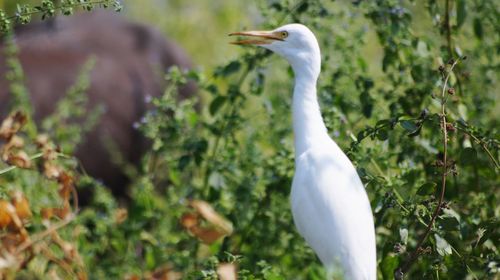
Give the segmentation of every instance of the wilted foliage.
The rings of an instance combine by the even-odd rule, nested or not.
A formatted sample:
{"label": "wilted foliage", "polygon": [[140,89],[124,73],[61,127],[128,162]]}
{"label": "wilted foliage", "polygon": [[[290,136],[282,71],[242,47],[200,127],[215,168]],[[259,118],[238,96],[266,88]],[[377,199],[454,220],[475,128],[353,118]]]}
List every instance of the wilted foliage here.
{"label": "wilted foliage", "polygon": [[[21,129],[26,122],[27,117],[18,111],[8,116],[2,123],[0,131],[0,137],[5,143],[0,147],[3,161],[11,166],[0,171],[1,176],[6,176],[10,173],[14,173],[16,168],[26,169],[32,172],[29,176],[44,183],[52,192],[58,194],[48,201],[37,201],[31,204],[29,200],[38,200],[44,196],[27,197],[23,192],[23,188],[16,186],[16,181],[13,177],[1,181],[6,185],[13,184],[8,195],[8,199],[0,199],[0,228],[3,229],[0,238],[1,242],[0,253],[0,274],[2,278],[8,279],[25,271],[29,267],[37,266],[36,271],[42,275],[49,275],[57,279],[63,275],[75,279],[86,279],[87,275],[83,262],[74,243],[61,236],[61,229],[66,226],[75,218],[78,202],[76,193],[74,171],[69,170],[58,162],[60,155],[55,146],[51,143],[46,135],[41,135],[36,139],[36,143],[25,143],[25,137],[19,135]],[[29,157],[26,149],[34,149],[38,151],[34,156]],[[41,161],[38,166],[33,162],[39,159]],[[39,190],[38,195],[47,191]],[[70,209],[72,202],[75,210]],[[37,213],[33,215],[34,208]]]}
{"label": "wilted foliage", "polygon": [[[320,41],[323,54],[323,67],[318,88],[324,118],[332,137],[354,162],[370,196],[376,224],[379,278],[440,279],[489,279],[498,274],[499,181],[498,96],[498,4],[494,1],[358,1],[342,3],[334,1],[283,1],[258,1],[265,21],[259,28],[273,28],[286,22],[300,22],[310,26]],[[292,77],[287,64],[264,51],[247,47],[240,56],[206,73],[195,71],[184,73],[174,67],[167,75],[170,85],[162,97],[151,101],[154,108],[137,126],[152,142],[151,151],[146,155],[130,189],[132,200],[129,205],[119,205],[102,186],[85,176],[74,182],[81,188],[95,188],[94,200],[69,224],[57,231],[67,240],[71,230],[77,232],[72,240],[86,270],[82,270],[79,262],[70,262],[72,274],[82,271],[96,278],[234,279],[235,272],[242,279],[323,279],[325,274],[315,256],[294,229],[288,199],[294,165],[290,111]],[[35,192],[47,179],[55,190],[44,189],[51,201],[72,200],[54,192],[61,183],[46,178],[42,163],[33,181],[32,169],[0,172],[2,203],[5,214],[0,213],[0,222],[14,220],[15,203],[28,205],[34,220],[42,207],[46,200]],[[178,101],[176,88],[189,80],[195,80],[207,98],[204,104],[195,97]],[[36,166],[48,159],[32,158],[39,151],[34,148],[21,157]],[[24,150],[16,139],[8,150],[15,156]],[[24,236],[34,234],[42,226],[34,221]],[[17,131],[14,116],[3,131]],[[26,226],[22,223],[1,232],[7,235]],[[48,259],[56,273],[63,267]],[[27,266],[25,273],[46,272]]]}
{"label": "wilted foliage", "polygon": [[89,11],[93,10],[95,8],[104,8],[113,7],[116,11],[120,11],[122,9],[122,5],[119,0],[64,0],[60,1],[48,0],[42,0],[36,5],[24,4],[20,3],[16,3],[16,10],[14,15],[9,15],[0,8],[0,32],[3,33],[11,29],[14,24],[26,24],[30,22],[33,16],[40,16],[42,20],[59,15],[71,15],[78,9]]}

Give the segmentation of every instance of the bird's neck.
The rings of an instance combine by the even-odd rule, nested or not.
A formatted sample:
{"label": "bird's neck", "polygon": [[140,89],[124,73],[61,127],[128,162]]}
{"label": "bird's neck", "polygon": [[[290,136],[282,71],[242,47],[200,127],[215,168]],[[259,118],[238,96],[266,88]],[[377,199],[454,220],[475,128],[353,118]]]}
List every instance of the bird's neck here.
{"label": "bird's neck", "polygon": [[297,158],[311,147],[321,145],[328,137],[327,131],[321,114],[316,91],[316,85],[318,74],[311,73],[310,71],[295,71],[295,83],[293,95],[293,103],[292,107],[293,115],[294,140],[295,148],[295,156]]}

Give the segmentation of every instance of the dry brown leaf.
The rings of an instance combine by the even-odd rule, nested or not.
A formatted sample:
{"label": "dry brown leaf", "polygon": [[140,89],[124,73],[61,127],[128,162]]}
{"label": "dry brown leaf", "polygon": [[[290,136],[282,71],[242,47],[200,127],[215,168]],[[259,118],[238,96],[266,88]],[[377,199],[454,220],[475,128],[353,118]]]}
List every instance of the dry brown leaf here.
{"label": "dry brown leaf", "polygon": [[193,226],[197,226],[199,223],[198,215],[194,213],[185,213],[181,218],[181,225],[188,229],[192,228]]}
{"label": "dry brown leaf", "polygon": [[71,208],[68,200],[67,200],[63,202],[63,207],[59,208],[55,208],[54,210],[54,214],[59,217],[59,218],[64,219],[71,213]]}
{"label": "dry brown leaf", "polygon": [[49,161],[45,161],[43,165],[44,167],[44,175],[49,179],[54,179],[58,178],[62,171],[60,167],[56,165]]}
{"label": "dry brown leaf", "polygon": [[79,271],[77,274],[77,276],[78,280],[87,280],[88,278],[86,272],[83,271]]}
{"label": "dry brown leaf", "polygon": [[155,270],[151,275],[147,275],[145,278],[149,280],[177,280],[182,279],[182,274],[179,272],[174,271],[171,265],[167,264],[160,267]]}
{"label": "dry brown leaf", "polygon": [[139,280],[141,279],[138,275],[134,274],[133,275],[129,275],[124,278],[127,280]]}
{"label": "dry brown leaf", "polygon": [[20,137],[16,135],[13,135],[10,139],[2,148],[2,154],[6,154],[11,150],[15,148],[19,149],[23,147],[24,147],[24,140]]}
{"label": "dry brown leaf", "polygon": [[57,178],[60,185],[59,192],[60,197],[64,200],[69,200],[70,195],[73,189],[73,180],[74,182],[73,176],[64,171],[62,171]]}
{"label": "dry brown leaf", "polygon": [[68,201],[65,201],[63,207],[52,207],[42,208],[40,213],[42,217],[43,220],[49,220],[53,217],[55,216],[61,219],[65,219],[71,212],[71,209]]}
{"label": "dry brown leaf", "polygon": [[43,220],[47,220],[51,219],[54,215],[54,208],[42,208],[40,213],[42,217]]}
{"label": "dry brown leaf", "polygon": [[50,141],[49,142],[49,138],[47,134],[41,134],[37,136],[35,142],[39,149],[40,148],[41,148],[49,145]]}
{"label": "dry brown leaf", "polygon": [[9,213],[8,208],[10,203],[9,202],[4,200],[0,200],[0,228],[4,228],[8,226],[12,223],[12,219]]}
{"label": "dry brown leaf", "polygon": [[218,240],[220,238],[226,235],[225,233],[218,230],[219,229],[211,228],[204,228],[196,226],[189,228],[189,232],[190,232],[197,237],[203,242],[206,244],[211,244]]}
{"label": "dry brown leaf", "polygon": [[237,269],[235,264],[233,263],[220,263],[217,269],[217,273],[219,277],[220,280],[236,280],[237,278]]}
{"label": "dry brown leaf", "polygon": [[24,222],[29,219],[32,215],[29,203],[25,196],[24,196],[22,192],[18,191],[15,191],[11,196],[11,202],[14,206],[16,211],[16,213],[20,219]]}
{"label": "dry brown leaf", "polygon": [[0,138],[1,138],[8,141],[11,137],[19,131],[26,122],[27,120],[27,116],[19,111],[16,111],[8,116],[7,118],[3,120],[2,124],[0,126]]}
{"label": "dry brown leaf", "polygon": [[27,154],[23,151],[20,151],[15,154],[11,153],[7,154],[7,159],[4,161],[10,165],[17,166],[15,167],[26,169],[31,167],[31,160]]}
{"label": "dry brown leaf", "polygon": [[120,208],[116,210],[114,215],[115,217],[115,222],[116,224],[120,224],[124,222],[128,217],[128,213],[127,209],[123,208]]}
{"label": "dry brown leaf", "polygon": [[220,215],[214,210],[210,204],[204,201],[200,200],[194,200],[189,203],[204,219],[221,230],[224,235],[228,235],[232,234],[233,230],[232,223],[227,220]]}
{"label": "dry brown leaf", "polygon": [[23,242],[24,240],[20,234],[16,233],[10,233],[10,232],[1,237],[1,242],[2,248],[5,248],[8,252],[13,253],[16,251],[17,246]]}

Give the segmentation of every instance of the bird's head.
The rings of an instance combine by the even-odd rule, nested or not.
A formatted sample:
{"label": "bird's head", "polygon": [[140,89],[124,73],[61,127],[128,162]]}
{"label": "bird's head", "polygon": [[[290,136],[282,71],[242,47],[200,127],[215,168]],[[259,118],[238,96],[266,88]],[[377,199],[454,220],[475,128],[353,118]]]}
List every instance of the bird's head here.
{"label": "bird's head", "polygon": [[254,45],[266,48],[284,57],[292,66],[296,74],[306,74],[319,75],[321,64],[321,58],[319,46],[316,38],[309,28],[301,24],[288,24],[270,31],[249,31],[235,32],[228,35],[233,36],[243,36],[248,38],[231,43],[238,45]]}

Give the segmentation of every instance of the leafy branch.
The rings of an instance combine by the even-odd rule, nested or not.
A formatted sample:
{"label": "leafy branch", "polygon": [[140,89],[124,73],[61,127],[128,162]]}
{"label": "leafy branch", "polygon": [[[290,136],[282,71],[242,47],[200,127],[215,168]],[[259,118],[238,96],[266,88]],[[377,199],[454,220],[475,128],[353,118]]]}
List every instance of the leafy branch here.
{"label": "leafy branch", "polygon": [[10,16],[0,9],[0,34],[7,33],[11,28],[13,22],[17,23],[26,24],[30,22],[33,15],[40,14],[42,19],[53,17],[59,12],[64,15],[70,15],[74,13],[74,9],[80,8],[87,11],[91,11],[96,7],[108,8],[112,6],[116,11],[120,11],[122,9],[122,5],[119,0],[63,0],[61,5],[57,5],[51,0],[43,0],[41,5],[33,6],[27,4],[23,5],[18,4],[16,14]]}
{"label": "leafy branch", "polygon": [[[443,205],[445,191],[446,189],[446,180],[448,172],[448,125],[452,123],[447,123],[446,114],[447,91],[449,93],[453,92],[453,88],[448,88],[448,81],[455,67],[460,60],[460,59],[451,61],[451,67],[445,76],[440,99],[441,99],[440,128],[442,133],[443,149],[441,183],[441,188],[438,202],[433,214],[424,234],[418,242],[415,250],[411,254],[407,262],[402,266],[395,270],[395,279],[401,279],[411,266],[424,251],[422,247],[424,243],[427,239],[440,212]],[[444,67],[442,72],[444,74]]]}
{"label": "leafy branch", "polygon": [[491,161],[495,166],[496,170],[500,169],[500,165],[493,155],[487,145],[493,146],[496,150],[500,150],[500,144],[497,140],[489,139],[482,135],[480,135],[476,132],[474,127],[471,126],[464,121],[460,119],[457,123],[456,129],[467,135],[480,145],[480,146],[488,156]]}

